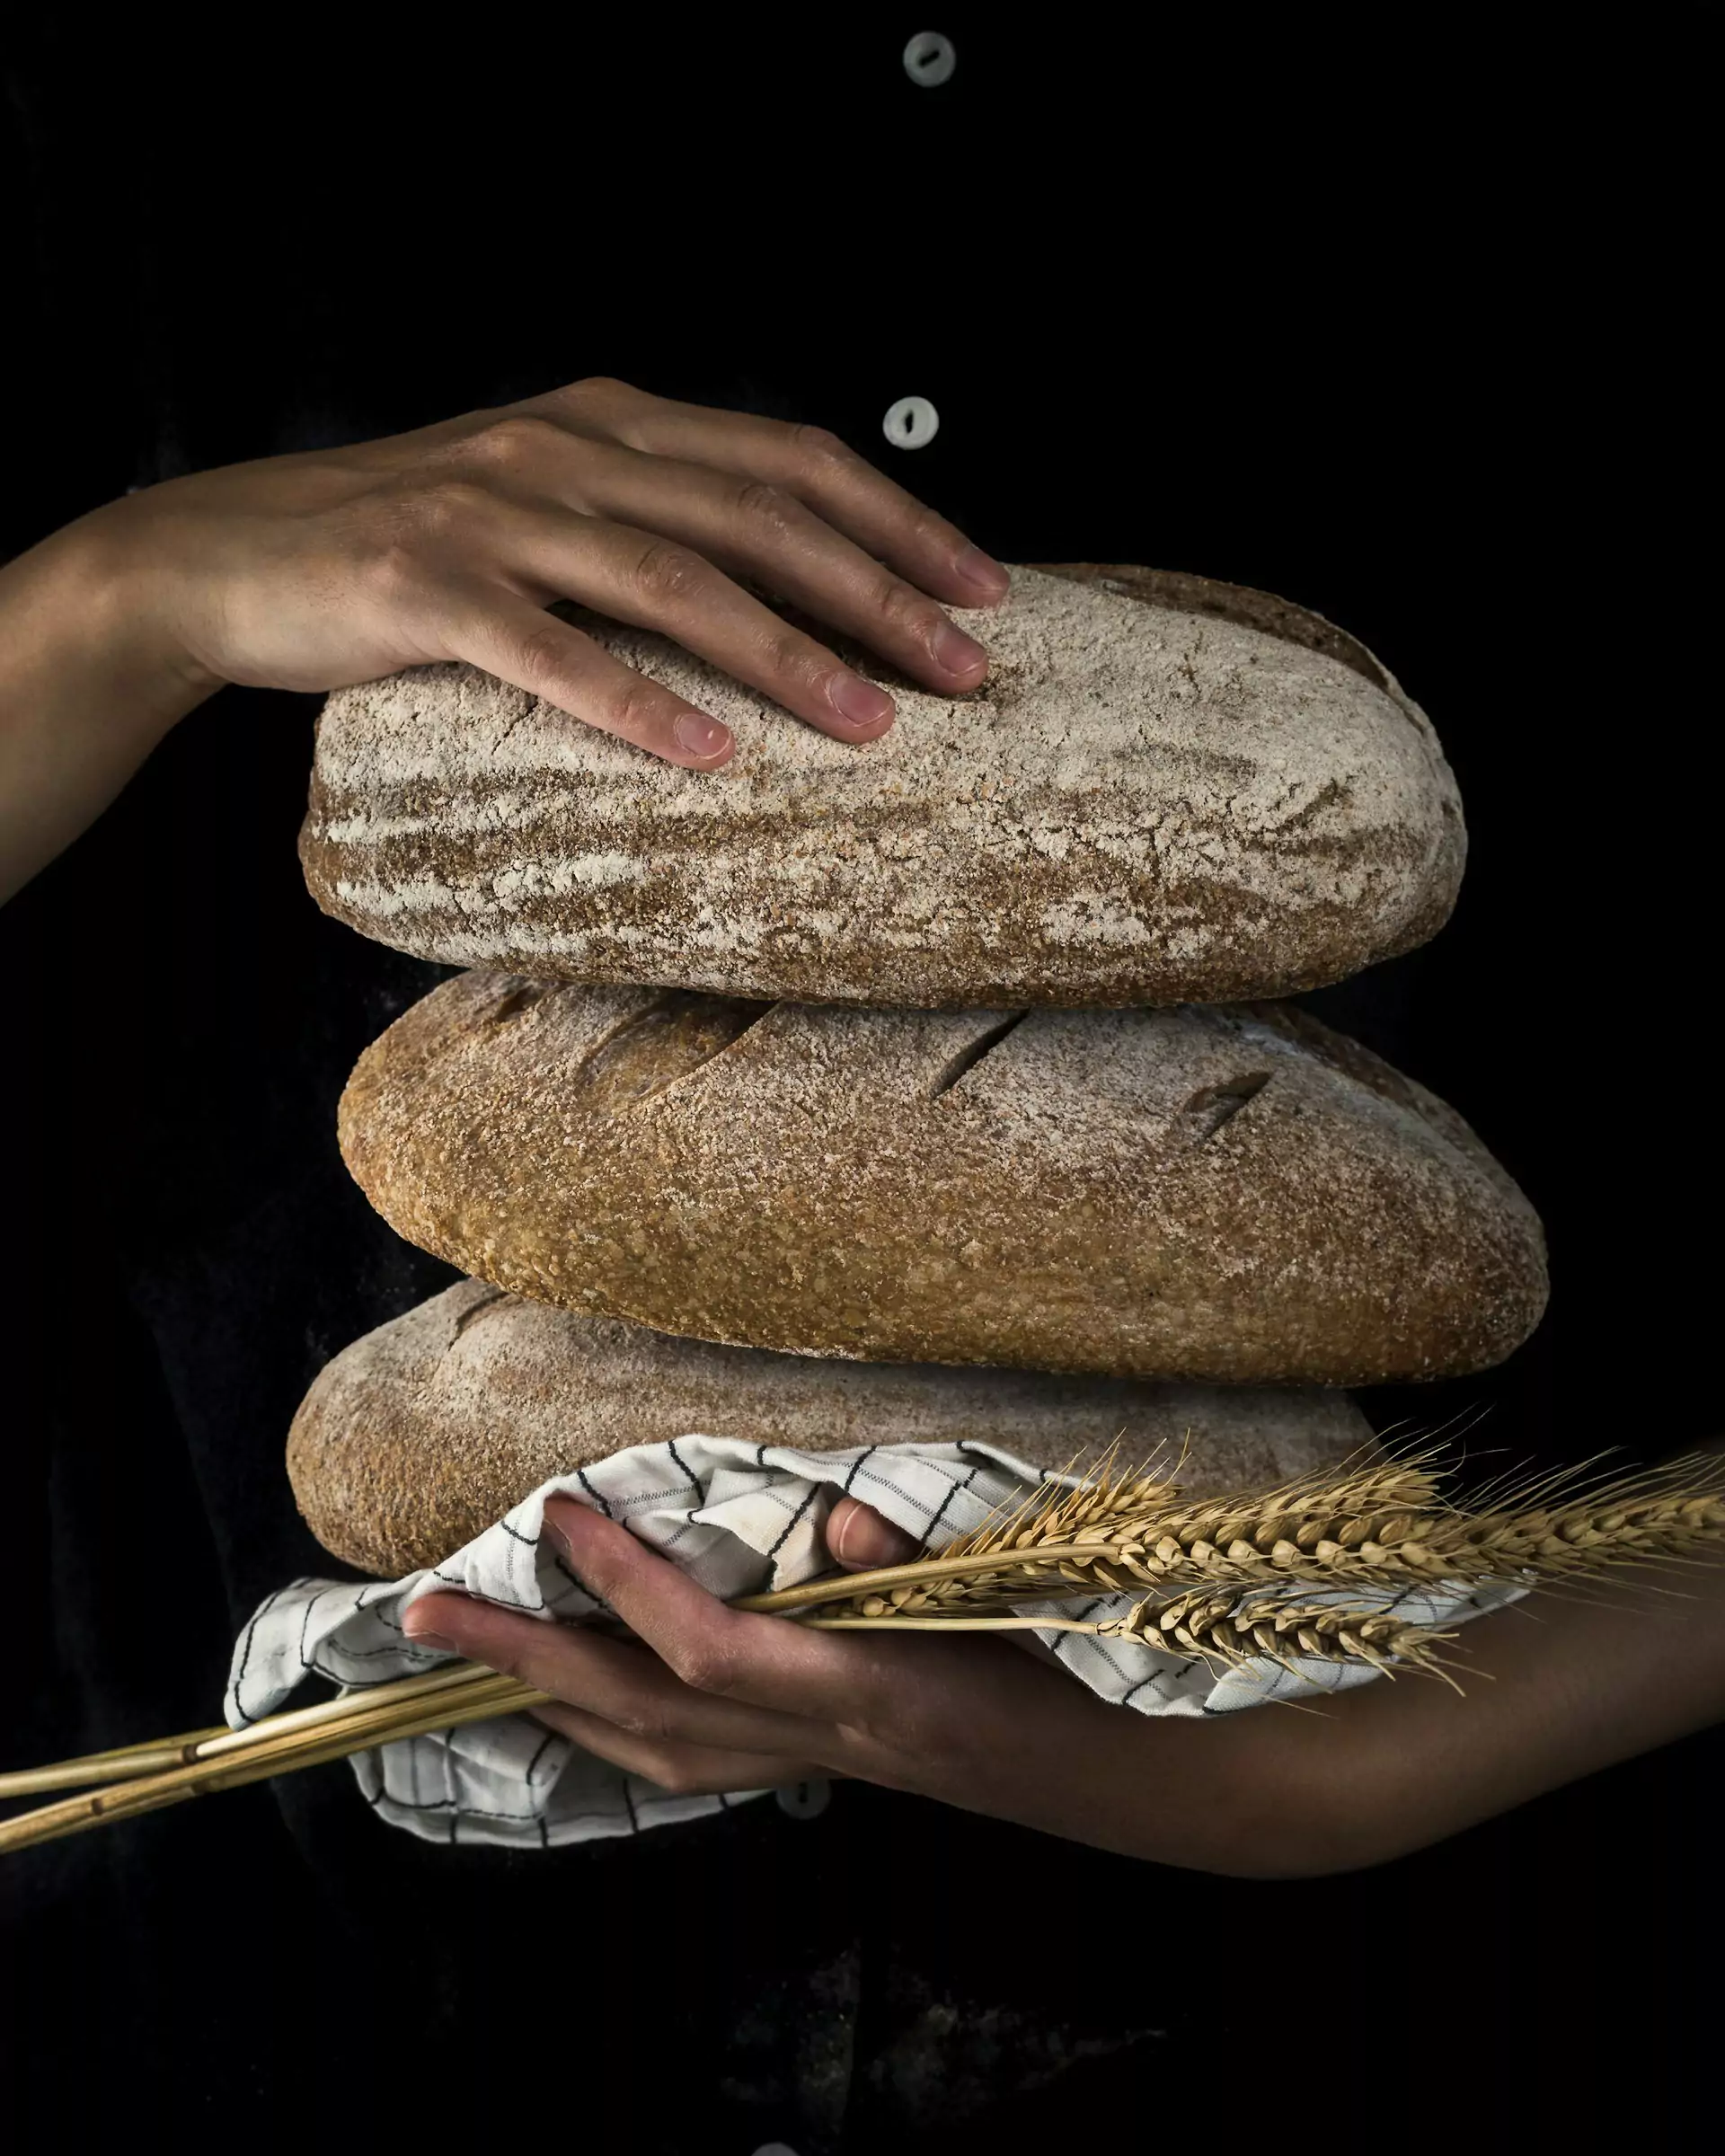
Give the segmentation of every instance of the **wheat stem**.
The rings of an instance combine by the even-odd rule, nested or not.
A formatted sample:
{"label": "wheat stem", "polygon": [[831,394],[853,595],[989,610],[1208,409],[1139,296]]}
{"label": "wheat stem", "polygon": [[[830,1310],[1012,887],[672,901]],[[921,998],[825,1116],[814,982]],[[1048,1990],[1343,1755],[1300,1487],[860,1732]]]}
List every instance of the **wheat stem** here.
{"label": "wheat stem", "polygon": [[469,1662],[450,1662],[417,1675],[367,1687],[341,1698],[265,1718],[237,1730],[223,1729],[198,1747],[198,1756],[206,1760],[247,1750],[259,1741],[259,1732],[266,1731],[273,1737],[314,1731],[324,1726],[356,1727],[376,1716],[388,1716],[398,1708],[454,1693],[464,1694],[464,1687],[510,1682],[488,1666]]}
{"label": "wheat stem", "polygon": [[1402,1462],[1331,1481],[1308,1477],[1278,1491],[1190,1502],[1158,1480],[1128,1478],[1059,1495],[1033,1512],[987,1524],[932,1559],[751,1597],[738,1606],[775,1613],[840,1603],[843,1613],[869,1618],[929,1614],[970,1604],[1021,1602],[1081,1592],[1171,1595],[1199,1586],[1217,1591],[1311,1586],[1390,1589],[1599,1577],[1619,1565],[1680,1562],[1725,1537],[1725,1463],[1709,1454],[1577,1493],[1574,1476],[1544,1475],[1503,1495],[1524,1502],[1468,1512],[1444,1504],[1425,1471]]}
{"label": "wheat stem", "polygon": [[479,1681],[497,1681],[497,1673],[479,1664],[450,1662],[420,1674],[373,1686],[342,1698],[267,1718],[236,1731],[224,1725],[79,1756],[37,1769],[0,1775],[0,1799],[39,1793],[58,1788],[78,1788],[115,1782],[245,1749],[256,1741],[259,1729],[279,1735],[329,1724],[351,1727],[358,1717],[393,1708],[395,1704]]}
{"label": "wheat stem", "polygon": [[[1082,1630],[1156,1645],[1226,1669],[1265,1659],[1294,1672],[1313,1660],[1446,1674],[1435,1648],[1455,1635],[1406,1622],[1378,1604],[1338,1602],[1333,1591],[1505,1581],[1528,1586],[1603,1578],[1622,1564],[1677,1561],[1725,1542],[1725,1458],[1702,1454],[1589,1488],[1590,1470],[1498,1481],[1491,1508],[1464,1511],[1445,1504],[1422,1458],[1371,1462],[1340,1475],[1313,1474],[1270,1491],[1191,1501],[1172,1481],[1112,1468],[1077,1488],[1038,1491],[930,1559],[738,1600],[738,1610],[798,1613],[848,1604],[801,1621],[818,1630]],[[0,1778],[0,1797],[101,1780],[108,1785],[0,1824],[0,1853],[388,1743],[543,1704],[548,1695],[480,1665],[457,1663],[234,1730],[191,1732]],[[1126,1616],[1095,1621],[1031,1614],[1002,1605],[1098,1592],[1137,1595]],[[1300,1588],[1331,1590],[1321,1602]]]}
{"label": "wheat stem", "polygon": [[184,1763],[195,1756],[199,1743],[226,1734],[226,1724],[76,1757],[36,1769],[0,1773],[0,1801],[65,1788],[68,1789],[121,1780]]}
{"label": "wheat stem", "polygon": [[259,1721],[249,1729],[225,1733],[199,1748],[197,1757],[164,1772],[123,1780],[0,1824],[0,1853],[209,1793],[413,1736],[512,1712],[544,1701],[548,1695],[479,1665],[456,1665],[441,1682],[436,1674],[371,1689],[371,1692]]}

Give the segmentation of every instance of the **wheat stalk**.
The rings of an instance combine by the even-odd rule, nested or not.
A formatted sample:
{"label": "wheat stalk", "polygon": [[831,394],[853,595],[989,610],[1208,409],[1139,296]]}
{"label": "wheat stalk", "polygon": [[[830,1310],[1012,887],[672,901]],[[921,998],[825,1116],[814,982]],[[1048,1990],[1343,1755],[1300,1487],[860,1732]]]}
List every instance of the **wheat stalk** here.
{"label": "wheat stalk", "polygon": [[1010,1516],[991,1520],[931,1559],[750,1597],[737,1606],[779,1614],[836,1602],[851,1617],[931,1617],[976,1607],[1082,1593],[1172,1595],[1199,1586],[1212,1590],[1307,1586],[1390,1589],[1597,1576],[1617,1565],[1683,1560],[1725,1533],[1725,1459],[1701,1454],[1588,1490],[1575,1470],[1512,1485],[1491,1508],[1467,1511],[1444,1502],[1429,1470],[1417,1460],[1367,1466],[1340,1478],[1308,1475],[1273,1491],[1190,1501],[1156,1476],[1125,1475],[1032,1501]]}
{"label": "wheat stalk", "polygon": [[[1397,1534],[1400,1522],[1439,1504],[1436,1479],[1421,1461],[1380,1461],[1340,1475],[1315,1472],[1270,1491],[1199,1500],[1183,1498],[1178,1485],[1149,1471],[1104,1472],[1077,1488],[1035,1490],[1011,1513],[997,1514],[944,1547],[938,1557],[750,1597],[739,1607],[776,1613],[831,1600],[854,1601],[858,1613],[885,1613],[863,1605],[886,1596],[895,1609],[923,1610],[960,1601],[1075,1592],[1168,1590],[1217,1578],[1231,1563],[1250,1565],[1252,1577],[1291,1576],[1287,1549],[1310,1550],[1336,1534],[1357,1545],[1375,1525]],[[1284,1551],[1274,1574],[1267,1569],[1277,1549]]]}
{"label": "wheat stalk", "polygon": [[[546,1704],[549,1694],[480,1665],[458,1664],[313,1707],[269,1717],[239,1732],[223,1729],[111,1750],[0,1780],[0,1796],[23,1795],[82,1780],[103,1785],[0,1824],[0,1855],[384,1745]],[[1387,1672],[1392,1659],[1429,1669],[1432,1643],[1453,1637],[1389,1619],[1381,1611],[1196,1594],[1158,1605],[1145,1601],[1122,1619],[1095,1622],[1050,1616],[962,1614],[935,1619],[816,1618],[808,1621],[819,1629],[1064,1630],[1137,1639],[1146,1645],[1177,1648],[1228,1668],[1266,1657],[1293,1669],[1290,1654],[1334,1662],[1364,1661]]]}
{"label": "wheat stalk", "polygon": [[[1443,1672],[1434,1648],[1455,1635],[1404,1621],[1381,1607],[1298,1595],[1299,1587],[1376,1589],[1505,1580],[1528,1586],[1608,1575],[1614,1566],[1678,1561],[1725,1539],[1725,1457],[1700,1454],[1590,1489],[1584,1470],[1503,1484],[1489,1506],[1466,1511],[1444,1502],[1426,1457],[1374,1462],[1340,1474],[1315,1472],[1274,1490],[1193,1501],[1156,1473],[1105,1469],[1081,1486],[1039,1491],[946,1547],[939,1557],[736,1600],[738,1610],[792,1613],[819,1630],[1069,1630],[1117,1636],[1199,1656],[1226,1669],[1264,1658],[1291,1668],[1297,1659]],[[402,1739],[544,1704],[548,1695],[479,1665],[456,1664],[329,1702],[268,1718],[243,1730],[191,1732],[0,1778],[0,1798],[89,1780],[107,1785],[0,1824],[0,1853]],[[1126,1616],[1099,1621],[1022,1613],[1012,1604],[1099,1592],[1137,1595]]]}
{"label": "wheat stalk", "polygon": [[0,1773],[0,1800],[65,1789],[124,1780],[190,1763],[196,1756],[199,1745],[227,1734],[226,1725],[216,1726],[73,1758],[38,1769]]}
{"label": "wheat stalk", "polygon": [[[75,1833],[188,1799],[325,1762],[375,1746],[544,1703],[549,1695],[477,1664],[455,1664],[423,1675],[376,1686],[343,1699],[263,1719],[248,1728],[210,1736],[194,1745],[192,1758],[164,1772],[133,1774],[125,1762],[143,1746],[64,1763],[64,1771],[88,1766],[106,1786],[0,1823],[0,1853]],[[58,1767],[7,1780],[43,1785],[37,1775],[61,1773]]]}

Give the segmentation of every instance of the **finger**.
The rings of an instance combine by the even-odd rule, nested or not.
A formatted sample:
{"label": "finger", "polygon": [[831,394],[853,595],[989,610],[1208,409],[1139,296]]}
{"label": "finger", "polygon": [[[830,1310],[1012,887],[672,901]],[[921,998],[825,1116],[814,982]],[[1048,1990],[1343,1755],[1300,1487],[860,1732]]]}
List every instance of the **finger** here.
{"label": "finger", "polygon": [[734,752],[735,738],[723,723],[607,653],[594,640],[500,584],[467,596],[444,630],[443,641],[451,657],[466,661],[553,704],[579,720],[632,743],[671,764],[703,771],[721,767]]}
{"label": "finger", "polygon": [[581,1709],[550,1703],[535,1710],[536,1719],[594,1755],[674,1795],[734,1794],[783,1787],[819,1777],[825,1771],[812,1763],[792,1763],[782,1757],[696,1745],[653,1741],[638,1737]]}
{"label": "finger", "polygon": [[511,570],[547,591],[580,601],[606,616],[668,636],[823,731],[853,742],[876,738],[891,725],[895,709],[887,693],[839,662],[831,651],[745,591],[703,555],[654,532],[596,517],[564,515],[515,503],[500,540]]}
{"label": "finger", "polygon": [[884,1713],[895,1690],[884,1660],[867,1639],[808,1630],[789,1620],[730,1610],[620,1525],[569,1499],[553,1498],[544,1507],[545,1525],[565,1546],[571,1568],[584,1586],[603,1601],[688,1685],[698,1691],[808,1719],[818,1726],[871,1720]]}
{"label": "finger", "polygon": [[979,685],[987,671],[987,653],[927,595],[892,572],[787,490],[770,482],[611,444],[584,444],[579,453],[579,507],[658,533],[689,546],[726,571],[752,578],[785,599],[861,641],[904,672],[942,694],[963,693]]}
{"label": "finger", "polygon": [[976,607],[997,604],[1010,588],[1010,575],[960,531],[887,478],[827,430],[659,399],[613,380],[582,382],[534,402],[560,422],[655,455],[677,457],[781,487],[921,588],[951,604]]}
{"label": "finger", "polygon": [[820,1746],[821,1728],[806,1719],[702,1692],[682,1682],[651,1649],[581,1628],[545,1623],[463,1594],[438,1592],[411,1604],[403,1627],[416,1640],[442,1639],[459,1654],[498,1669],[648,1743],[688,1743],[803,1758]]}
{"label": "finger", "polygon": [[854,1498],[844,1496],[836,1503],[827,1523],[826,1538],[828,1552],[845,1570],[864,1570],[910,1562],[923,1554],[923,1547],[915,1537],[885,1518],[880,1512]]}

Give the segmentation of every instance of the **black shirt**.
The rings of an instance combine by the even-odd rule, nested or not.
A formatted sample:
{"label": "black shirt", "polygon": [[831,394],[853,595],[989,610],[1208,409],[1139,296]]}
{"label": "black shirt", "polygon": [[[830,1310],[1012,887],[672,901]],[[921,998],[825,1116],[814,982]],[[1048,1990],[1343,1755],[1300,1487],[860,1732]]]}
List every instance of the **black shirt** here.
{"label": "black shirt", "polygon": [[[1383,1420],[1490,1406],[1489,1437],[1513,1458],[1670,1446],[1717,1427],[1700,1358],[1708,1290],[1676,1258],[1716,1187],[1708,1056],[1676,1002],[1698,948],[1683,865],[1706,857],[1698,640],[1678,537],[1700,390],[1686,17],[1596,49],[1455,11],[1388,30],[1384,17],[945,20],[959,65],[936,90],[906,75],[907,21],[426,20],[407,49],[305,47],[285,18],[229,63],[172,38],[88,52],[65,31],[22,49],[9,78],[16,250],[9,550],[132,486],[209,464],[390,431],[599,372],[670,395],[829,425],[1004,560],[1144,560],[1271,588],[1331,616],[1377,650],[1433,714],[1463,783],[1474,848],[1456,919],[1432,947],[1312,1000],[1459,1106],[1528,1188],[1552,1232],[1556,1293],[1539,1335],[1499,1373],[1369,1402]],[[1469,1991],[1473,2071],[1541,2079],[1588,2015],[1669,2049],[1686,2000],[1641,1931],[1636,2008],[1612,1982],[1629,1934],[1575,1903],[1578,1869],[1632,1863],[1642,1910],[1682,1905],[1717,1769],[1699,1739],[1374,1875],[1300,1885],[1199,1880],[856,1785],[808,1822],[762,1803],[715,1821],[538,1858],[427,1847],[379,1825],[336,1765],[13,1860],[12,2072],[24,2101],[90,2124],[160,2115],[404,2132],[448,2124],[637,2150],[1009,2148],[1102,2114],[1179,2130],[1255,2119],[1269,2088],[1367,2087],[1369,2050],[1410,2056],[1377,1976],[1386,1955],[1445,2046],[1446,2000]],[[451,1277],[371,1214],[336,1157],[332,1102],[356,1053],[437,975],[320,916],[294,861],[315,699],[228,690],[182,725],[112,810],[5,911],[10,1619],[7,1765],[213,1720],[233,1635],[260,1598],[296,1573],[339,1574],[295,1515],[280,1456],[290,1414],[324,1358]],[[904,395],[928,398],[942,425],[924,449],[890,447],[881,418]],[[1508,2009],[1503,1951],[1552,2003],[1550,2021]]]}

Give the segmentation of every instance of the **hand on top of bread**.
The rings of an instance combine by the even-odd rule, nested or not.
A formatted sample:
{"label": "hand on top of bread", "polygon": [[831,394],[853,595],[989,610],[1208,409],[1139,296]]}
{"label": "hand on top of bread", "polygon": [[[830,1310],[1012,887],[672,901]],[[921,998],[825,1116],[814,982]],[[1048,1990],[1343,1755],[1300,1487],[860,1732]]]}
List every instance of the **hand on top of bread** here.
{"label": "hand on top of bread", "polygon": [[727,729],[633,672],[544,608],[562,599],[669,636],[824,731],[851,741],[876,737],[892,722],[892,701],[732,579],[750,579],[868,646],[915,680],[949,694],[975,687],[987,672],[986,653],[948,619],[937,599],[975,608],[1004,596],[1008,574],[833,437],[818,429],[674,402],[609,380],[587,380],[500,410],[481,411],[396,437],[199,473],[146,491],[121,505],[115,535],[164,570],[152,580],[190,658],[215,678],[322,691],[426,661],[465,659],[679,765],[716,765],[733,747]]}
{"label": "hand on top of bread", "polygon": [[313,692],[352,685],[429,662],[464,660],[677,765],[715,769],[735,747],[729,727],[623,662],[545,607],[562,600],[667,636],[841,741],[864,743],[892,725],[892,698],[752,594],[756,583],[866,647],[914,682],[949,696],[976,689],[987,675],[986,655],[940,604],[987,607],[1006,595],[1008,572],[825,430],[671,402],[603,378],[390,437],[217,469],[137,490],[81,518],[0,570],[0,671],[16,707],[0,710],[0,807],[2,897],[84,828],[175,722],[226,682]]}

